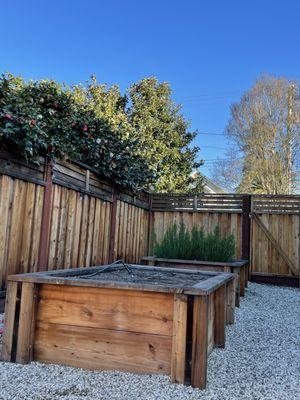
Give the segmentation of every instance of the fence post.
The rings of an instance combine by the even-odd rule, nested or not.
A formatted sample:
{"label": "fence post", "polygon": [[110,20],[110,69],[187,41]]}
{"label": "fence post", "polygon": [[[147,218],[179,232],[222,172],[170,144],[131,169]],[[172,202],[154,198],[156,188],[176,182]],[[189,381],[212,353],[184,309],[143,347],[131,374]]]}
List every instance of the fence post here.
{"label": "fence post", "polygon": [[53,161],[46,159],[45,162],[45,167],[44,178],[46,185],[45,184],[44,194],[42,215],[41,222],[41,228],[38,258],[37,271],[46,271],[47,269],[48,256],[49,236],[50,225],[51,211],[52,183]]}
{"label": "fence post", "polygon": [[194,211],[197,211],[198,207],[198,199],[197,195],[194,195],[194,199],[193,204]]}
{"label": "fence post", "polygon": [[113,186],[113,199],[111,213],[110,219],[110,223],[109,252],[109,264],[116,260],[114,258],[114,251],[116,232],[116,224],[117,204],[117,195],[115,186]]}
{"label": "fence post", "polygon": [[152,247],[153,245],[152,241],[153,231],[153,220],[152,201],[152,194],[149,194],[149,200],[148,219],[148,248],[147,250],[148,254],[147,254],[148,256],[151,255],[152,251]]}
{"label": "fence post", "polygon": [[251,202],[251,195],[243,195],[242,200],[242,259],[251,261],[250,260],[250,224]]}

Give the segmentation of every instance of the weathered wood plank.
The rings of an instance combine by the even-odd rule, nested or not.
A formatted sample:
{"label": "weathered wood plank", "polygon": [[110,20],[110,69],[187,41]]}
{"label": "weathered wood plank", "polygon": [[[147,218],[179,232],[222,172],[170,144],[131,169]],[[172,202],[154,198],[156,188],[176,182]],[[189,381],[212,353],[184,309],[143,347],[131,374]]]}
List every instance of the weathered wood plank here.
{"label": "weathered wood plank", "polygon": [[36,310],[37,298],[38,286],[32,283],[23,282],[22,285],[21,298],[20,311],[18,331],[18,336],[16,358],[16,362],[23,364],[30,362],[33,358],[33,349],[35,328]]}
{"label": "weathered wood plank", "polygon": [[236,295],[236,283],[237,279],[235,279],[226,283],[226,323],[229,324],[234,324],[235,318]]}
{"label": "weathered wood plank", "polygon": [[75,268],[79,266],[78,264],[79,246],[80,240],[81,222],[83,206],[83,201],[82,196],[77,193],[76,193],[75,214],[73,237],[71,256],[71,268]]}
{"label": "weathered wood plank", "polygon": [[13,184],[12,179],[4,175],[0,177],[0,233],[0,288],[4,288],[6,284],[7,272],[7,263],[8,247],[10,232],[10,228],[11,210],[10,212],[11,205],[11,201],[13,189]]}
{"label": "weathered wood plank", "polygon": [[[33,223],[31,241],[31,248],[30,255],[29,268],[30,272],[36,272],[38,269],[38,262],[40,245],[41,235],[42,217],[42,213],[44,197],[44,187],[36,185],[35,190],[35,199],[34,206]],[[49,238],[50,222],[48,225],[48,233],[47,235],[49,243]],[[47,267],[48,254],[45,261],[45,267]],[[49,219],[50,221],[50,214]],[[48,248],[48,242],[47,245]]]}
{"label": "weathered wood plank", "polygon": [[131,331],[167,335],[172,336],[173,316],[173,296],[169,294],[158,293],[156,294],[144,292],[109,289],[102,289],[74,287],[47,285],[42,285],[40,292],[40,299],[37,320],[49,323],[83,326],[89,327]]}
{"label": "weathered wood plank", "polygon": [[54,185],[52,193],[52,203],[51,224],[50,237],[48,257],[48,269],[53,269],[57,268],[56,263],[56,257],[58,237],[59,223],[60,200],[61,198],[61,189],[58,185]]}
{"label": "weathered wood plank", "polygon": [[15,324],[16,312],[17,296],[18,282],[9,282],[7,288],[6,298],[5,303],[5,310],[4,329],[3,340],[2,353],[2,357],[1,357],[3,361],[12,361],[13,345],[14,332]]}
{"label": "weathered wood plank", "polygon": [[171,378],[172,382],[177,383],[184,383],[185,381],[186,345],[187,329],[187,302],[188,300],[187,295],[175,294],[174,297],[174,305],[173,328],[172,355],[171,366]]}
{"label": "weathered wood plank", "polygon": [[208,337],[208,315],[209,311],[208,302],[208,296],[194,296],[193,315],[193,323],[192,346],[192,354],[191,377],[191,382],[192,386],[196,388],[203,389],[206,387],[207,367],[207,359]]}
{"label": "weathered wood plank", "polygon": [[7,243],[8,247],[7,270],[7,275],[23,272],[19,268],[20,266],[19,262],[20,258],[21,244],[22,234],[24,227],[24,206],[26,199],[26,183],[22,181],[16,181],[14,184],[14,195],[12,201],[12,212],[10,225],[10,229],[9,240]]}
{"label": "weathered wood plank", "polygon": [[116,369],[130,372],[141,373],[156,373],[169,374],[171,365],[171,356],[172,338],[167,336],[121,331],[84,327],[43,323],[39,322],[37,326],[34,351],[36,360],[40,361],[91,369]]}
{"label": "weathered wood plank", "polygon": [[64,247],[64,262],[63,267],[67,269],[71,267],[72,263],[72,246],[74,238],[75,226],[74,227],[75,222],[76,206],[76,192],[74,191],[70,191],[67,206],[67,212],[66,216],[67,220],[66,225],[66,229]]}
{"label": "weathered wood plank", "polygon": [[224,348],[225,346],[225,336],[226,314],[226,286],[224,285],[217,289],[214,293],[214,314],[215,312],[214,319],[214,343],[215,347],[219,347]]}
{"label": "weathered wood plank", "polygon": [[252,216],[255,221],[262,231],[267,237],[271,242],[278,252],[282,258],[284,260],[291,270],[295,275],[299,274],[299,272],[295,266],[293,264],[280,245],[276,240],[268,229],[258,216],[254,213],[253,212]]}

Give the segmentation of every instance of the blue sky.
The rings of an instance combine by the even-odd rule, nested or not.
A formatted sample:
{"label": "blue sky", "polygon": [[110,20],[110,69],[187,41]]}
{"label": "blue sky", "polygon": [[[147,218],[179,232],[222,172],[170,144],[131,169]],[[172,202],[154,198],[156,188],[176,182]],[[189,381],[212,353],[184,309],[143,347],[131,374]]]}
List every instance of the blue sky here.
{"label": "blue sky", "polygon": [[[160,80],[169,82],[174,92],[174,98],[183,104],[183,113],[192,123],[192,128],[204,132],[223,134],[229,115],[230,103],[238,100],[243,92],[251,87],[256,78],[263,74],[273,74],[298,80],[300,73],[300,2],[296,0],[275,1],[258,0],[162,1],[108,1],[86,0],[35,1],[29,0],[4,2],[0,0],[1,12],[0,35],[1,39],[0,68],[1,72],[9,71],[27,78],[51,78],[69,83],[83,83],[94,73],[101,82],[118,83],[123,91],[133,82],[147,76],[156,76]],[[199,157],[209,160],[222,157],[227,144],[223,135],[198,135],[197,144],[203,146]],[[202,170],[209,174],[209,162]]]}

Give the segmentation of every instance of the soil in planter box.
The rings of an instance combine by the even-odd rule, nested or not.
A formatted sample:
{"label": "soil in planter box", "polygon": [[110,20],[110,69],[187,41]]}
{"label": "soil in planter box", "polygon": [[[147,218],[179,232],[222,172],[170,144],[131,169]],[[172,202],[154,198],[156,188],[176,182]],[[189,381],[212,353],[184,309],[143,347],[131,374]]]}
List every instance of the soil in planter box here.
{"label": "soil in planter box", "polygon": [[170,271],[157,271],[141,269],[141,270],[133,267],[127,266],[127,268],[121,267],[111,267],[108,269],[98,271],[91,274],[85,274],[72,276],[72,279],[90,279],[102,281],[108,281],[155,285],[163,286],[186,287],[195,285],[197,282],[208,279],[207,277],[200,273],[189,273]]}

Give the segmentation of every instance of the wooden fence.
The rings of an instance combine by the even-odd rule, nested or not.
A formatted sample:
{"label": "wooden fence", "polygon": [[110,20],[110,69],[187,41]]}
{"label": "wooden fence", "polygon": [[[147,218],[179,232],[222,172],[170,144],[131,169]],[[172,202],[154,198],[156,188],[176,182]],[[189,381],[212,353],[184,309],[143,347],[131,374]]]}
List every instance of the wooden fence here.
{"label": "wooden fence", "polygon": [[146,192],[135,193],[126,189],[119,190],[111,181],[99,177],[95,171],[82,164],[59,161],[53,164],[40,157],[39,165],[30,165],[9,153],[1,150],[0,155],[0,291],[5,289],[8,274],[87,266],[106,263],[121,258],[133,263],[138,263],[141,256],[151,255],[151,237],[154,230],[159,241],[171,222],[183,222],[190,228],[195,225],[203,227],[205,232],[210,232],[219,224],[222,234],[233,233],[236,239],[236,258],[250,258],[252,273],[292,276],[299,276],[300,250],[300,196],[257,196],[225,194],[216,195],[202,194],[196,196],[150,194]]}
{"label": "wooden fence", "polygon": [[44,158],[39,159],[40,165],[28,165],[23,161],[7,152],[1,150],[0,157],[0,291],[5,289],[8,275],[19,273],[97,265],[110,262],[118,258],[122,258],[129,262],[138,263],[141,256],[147,255],[149,231],[149,207],[150,195],[144,192],[136,193],[125,189],[120,192],[110,181],[100,178],[95,171],[79,163],[69,163],[61,161],[49,165]]}
{"label": "wooden fence", "polygon": [[167,198],[166,196],[158,195],[153,196],[152,203],[152,210],[153,226],[157,241],[161,240],[168,227],[174,223],[184,223],[190,230],[194,226],[198,226],[202,227],[205,233],[212,233],[217,225],[220,227],[222,235],[234,234],[236,241],[236,258],[242,258],[242,196],[238,195],[234,196],[230,195],[204,195],[188,197],[184,196],[179,196]]}
{"label": "wooden fence", "polygon": [[299,275],[300,253],[300,196],[254,196],[252,200],[251,227],[251,269],[253,273],[258,273],[276,275],[288,275],[295,276]]}
{"label": "wooden fence", "polygon": [[260,274],[265,276],[267,281],[273,277],[299,277],[300,265],[300,196],[272,195],[262,195],[202,194],[197,196],[177,195],[152,195],[152,221],[158,242],[172,222],[183,223],[191,229],[194,225],[202,227],[206,233],[212,232],[216,225],[220,226],[222,234],[233,233],[236,239],[236,258],[250,259],[252,275]]}

